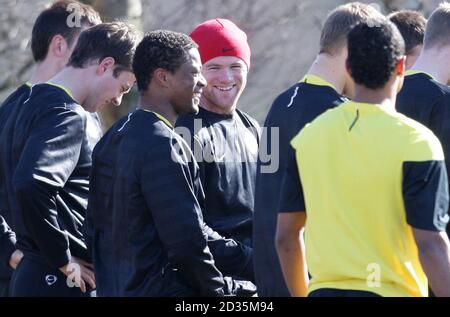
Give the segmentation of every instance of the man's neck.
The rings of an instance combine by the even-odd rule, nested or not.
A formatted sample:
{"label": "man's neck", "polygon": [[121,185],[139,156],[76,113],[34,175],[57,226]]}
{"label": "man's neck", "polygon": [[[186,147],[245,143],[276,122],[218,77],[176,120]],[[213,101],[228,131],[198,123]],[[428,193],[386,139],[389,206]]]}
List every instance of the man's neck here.
{"label": "man's neck", "polygon": [[70,67],[66,67],[55,76],[48,81],[49,83],[61,86],[69,90],[72,95],[72,98],[78,103],[83,106],[84,103],[88,95],[89,89],[90,89],[91,81],[86,79],[86,69],[81,69]]}
{"label": "man's neck", "polygon": [[173,127],[178,117],[178,116],[173,107],[168,100],[154,95],[150,93],[142,94],[139,99],[139,108],[143,110],[148,111],[154,112],[162,116],[170,122]]}
{"label": "man's neck", "polygon": [[344,57],[340,55],[332,56],[328,54],[319,54],[309,70],[307,74],[315,75],[323,79],[333,85],[339,94],[343,94],[345,86],[345,61],[343,61]]}
{"label": "man's neck", "polygon": [[236,103],[233,106],[225,108],[224,107],[220,107],[212,103],[208,100],[202,94],[200,102],[200,107],[207,110],[208,111],[219,114],[228,115],[233,114],[237,107]]}
{"label": "man's neck", "polygon": [[450,67],[448,62],[448,58],[450,58],[449,50],[447,49],[436,50],[432,49],[424,50],[422,52],[411,69],[424,72],[430,74],[437,81],[442,84],[447,85],[450,79]]}
{"label": "man's neck", "polygon": [[357,84],[355,91],[355,95],[353,99],[354,102],[367,103],[372,104],[387,105],[390,107],[395,108],[396,97],[398,84],[393,85],[387,85],[383,88],[379,89],[371,89]]}
{"label": "man's neck", "polygon": [[61,71],[61,66],[59,65],[59,61],[51,61],[51,60],[47,58],[47,59],[41,62],[36,64],[35,68],[29,82],[34,85],[35,84],[44,83],[48,81],[53,77],[60,71]]}

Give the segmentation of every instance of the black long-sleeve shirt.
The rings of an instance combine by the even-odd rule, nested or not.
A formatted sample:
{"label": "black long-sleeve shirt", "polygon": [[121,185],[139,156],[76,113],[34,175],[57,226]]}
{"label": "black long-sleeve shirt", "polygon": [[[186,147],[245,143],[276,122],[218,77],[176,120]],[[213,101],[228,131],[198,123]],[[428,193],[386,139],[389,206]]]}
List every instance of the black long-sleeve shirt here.
{"label": "black long-sleeve shirt", "polygon": [[[15,250],[16,237],[14,231],[10,228],[11,222],[11,213],[6,204],[7,199],[6,189],[2,181],[0,183],[0,279],[9,279],[12,273],[12,270],[9,266],[9,261],[12,254]],[[10,95],[5,100],[0,107],[0,135],[11,114],[22,102],[28,98],[30,91],[31,84],[23,84]]]}
{"label": "black long-sleeve shirt", "polygon": [[130,296],[178,296],[201,295],[214,296],[223,294],[224,282],[222,275],[216,267],[207,243],[207,229],[204,225],[200,203],[197,197],[202,196],[198,168],[183,140],[177,135],[169,124],[155,114],[141,110],[137,110],[114,125],[100,141],[94,151],[88,217],[86,232],[91,239],[95,269],[100,291],[104,294],[108,291],[101,286],[116,288],[109,295]]}
{"label": "black long-sleeve shirt", "polygon": [[47,84],[40,84],[32,87],[29,98],[12,112],[8,121],[0,135],[0,180],[5,186],[7,199],[6,206],[11,212],[12,222],[17,238],[17,246],[27,256],[42,260],[56,268],[61,267],[68,263],[70,254],[89,261],[85,243],[81,231],[87,205],[92,150],[101,133],[97,122],[62,88]]}
{"label": "black long-sleeve shirt", "polygon": [[[200,108],[198,115],[182,115],[177,121],[177,131],[185,137],[192,149],[200,167],[200,175],[206,198],[205,203],[204,215],[206,224],[223,236],[234,239],[250,246],[252,238],[252,222],[254,207],[254,202],[256,175],[260,128],[258,123],[248,115],[238,110],[230,114],[219,114]],[[185,132],[182,128],[187,128]]]}
{"label": "black long-sleeve shirt", "polygon": [[[403,86],[397,97],[396,104],[396,110],[421,123],[430,129],[438,138],[441,143],[444,152],[446,169],[448,174],[450,171],[450,87],[439,83],[426,73],[408,70],[406,74]],[[450,237],[450,226],[447,226],[447,233]]]}

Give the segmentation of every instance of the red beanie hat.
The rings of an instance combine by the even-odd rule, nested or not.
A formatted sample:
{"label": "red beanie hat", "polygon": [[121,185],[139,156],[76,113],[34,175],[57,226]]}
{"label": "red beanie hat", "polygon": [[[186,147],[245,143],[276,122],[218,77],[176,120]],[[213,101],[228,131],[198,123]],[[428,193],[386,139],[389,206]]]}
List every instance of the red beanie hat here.
{"label": "red beanie hat", "polygon": [[243,60],[250,70],[250,63],[251,51],[247,39],[246,33],[240,29],[232,22],[226,19],[212,19],[198,25],[190,35],[193,40],[198,44],[203,65],[208,61],[216,57],[223,56],[234,56]]}

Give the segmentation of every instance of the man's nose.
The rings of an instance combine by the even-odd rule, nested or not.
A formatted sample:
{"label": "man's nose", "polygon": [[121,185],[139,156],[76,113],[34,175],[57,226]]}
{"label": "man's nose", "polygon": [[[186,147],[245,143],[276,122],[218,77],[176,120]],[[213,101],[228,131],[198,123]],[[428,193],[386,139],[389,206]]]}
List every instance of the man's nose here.
{"label": "man's nose", "polygon": [[219,80],[225,82],[229,82],[233,81],[233,75],[231,70],[227,68],[221,71],[219,75]]}
{"label": "man's nose", "polygon": [[113,98],[112,102],[115,107],[116,105],[116,107],[120,106],[122,101],[123,95],[121,94],[120,96]]}
{"label": "man's nose", "polygon": [[200,73],[200,77],[197,85],[203,88],[205,88],[207,85],[207,81],[203,75],[201,74]]}

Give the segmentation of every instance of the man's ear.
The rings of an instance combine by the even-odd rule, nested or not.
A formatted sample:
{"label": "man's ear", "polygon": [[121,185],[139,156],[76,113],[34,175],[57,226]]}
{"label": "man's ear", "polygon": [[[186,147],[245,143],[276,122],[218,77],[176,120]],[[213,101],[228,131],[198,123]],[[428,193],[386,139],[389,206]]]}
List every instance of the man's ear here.
{"label": "man's ear", "polygon": [[399,61],[396,66],[395,73],[396,71],[396,75],[403,76],[405,72],[406,66],[406,56],[403,56]]}
{"label": "man's ear", "polygon": [[153,78],[158,85],[164,87],[168,87],[169,85],[169,74],[167,70],[160,68],[159,68],[154,71]]}
{"label": "man's ear", "polygon": [[105,73],[107,70],[112,69],[115,65],[115,59],[111,57],[105,57],[100,63],[97,68],[97,74],[101,75]]}
{"label": "man's ear", "polygon": [[58,34],[53,37],[49,45],[49,49],[48,50],[53,56],[58,57],[65,57],[70,48],[66,40],[63,36]]}

